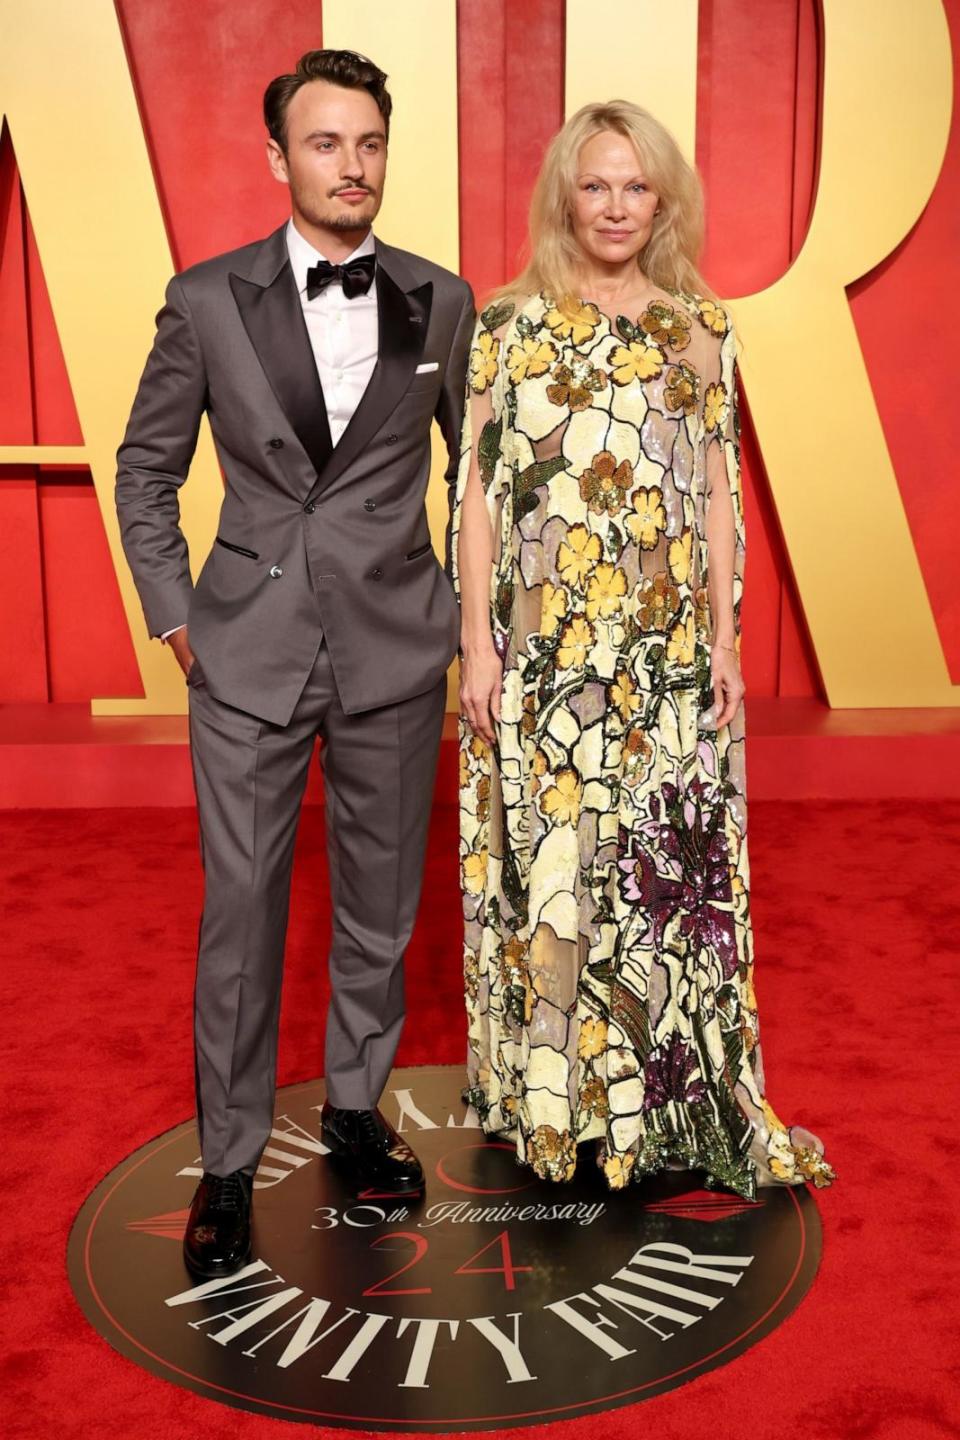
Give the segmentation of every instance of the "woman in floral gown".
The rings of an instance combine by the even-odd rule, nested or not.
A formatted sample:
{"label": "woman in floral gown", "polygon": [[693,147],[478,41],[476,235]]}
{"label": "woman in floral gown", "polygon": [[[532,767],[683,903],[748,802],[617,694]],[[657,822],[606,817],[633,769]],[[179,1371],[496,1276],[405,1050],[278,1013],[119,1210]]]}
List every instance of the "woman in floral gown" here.
{"label": "woman in floral gown", "polygon": [[461,870],[465,919],[464,979],[469,1028],[467,1098],[488,1135],[515,1136],[518,1158],[554,1181],[573,1177],[579,1143],[590,1141],[611,1189],[666,1166],[703,1169],[707,1179],[753,1199],[758,1183],[827,1184],[835,1177],[815,1134],[781,1122],[766,1098],[753,976],[743,763],[742,683],[738,662],[743,553],[735,336],[731,318],[694,269],[703,231],[700,183],[669,134],[645,110],[622,101],[583,107],[553,139],[533,196],[530,264],[481,313],[474,334],[453,526],[453,574],[462,609]]}

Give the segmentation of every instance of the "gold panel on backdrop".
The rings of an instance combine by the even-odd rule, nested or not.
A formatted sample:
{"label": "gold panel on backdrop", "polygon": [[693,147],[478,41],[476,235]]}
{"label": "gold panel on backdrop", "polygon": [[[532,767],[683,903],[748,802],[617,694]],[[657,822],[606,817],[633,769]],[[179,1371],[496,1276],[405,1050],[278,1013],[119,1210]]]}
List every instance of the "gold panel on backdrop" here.
{"label": "gold panel on backdrop", "polygon": [[[915,225],[937,182],[948,138],[952,101],[951,44],[940,0],[826,0],[822,154],[814,213],[801,251],[781,279],[731,307],[744,348],[739,368],[829,702],[834,707],[950,706],[960,704],[960,687],[952,686],[845,289],[887,257]],[[890,345],[911,347],[912,339],[891,322]]]}
{"label": "gold panel on backdrop", "polygon": [[585,103],[625,98],[645,107],[669,128],[685,155],[692,161],[695,155],[699,0],[676,0],[638,3],[627,0],[567,0],[565,44],[565,114],[568,118]]}
{"label": "gold panel on backdrop", "polygon": [[[144,698],[93,700],[95,714],[169,714],[186,710],[184,680],[168,649],[149,639],[140,604],[121,546],[114,502],[115,457],[154,330],[154,317],[173,265],[113,0],[33,0],[27,5],[8,5],[0,56],[0,109],[7,118],[83,437],[84,447],[0,447],[0,462],[80,462],[90,467],[143,683]],[[204,424],[188,485],[181,490],[182,515],[195,575],[212,544],[223,490],[212,440]]]}
{"label": "gold panel on backdrop", "polygon": [[[887,258],[915,224],[936,184],[948,139],[952,100],[951,41],[941,0],[823,0],[825,64],[821,162],[814,214],[802,250],[780,281],[730,305],[742,345],[740,372],[829,702],[837,708],[960,705],[960,687],[952,686],[844,288]],[[689,159],[695,154],[696,3],[630,5],[622,0],[567,0],[566,90],[568,115],[587,100],[623,96],[647,107],[668,126]],[[618,39],[605,50],[601,95],[595,60],[599,32]],[[670,53],[670,67],[637,66],[637,55]]]}
{"label": "gold panel on backdrop", "polygon": [[[741,374],[830,704],[837,706],[955,705],[960,691],[952,688],[844,289],[890,254],[914,225],[936,184],[946,145],[953,94],[949,34],[940,0],[824,0],[825,64],[822,160],[814,214],[801,253],[777,283],[730,306],[742,341]],[[115,453],[153,332],[154,311],[172,264],[118,23],[111,0],[35,0],[6,25],[0,57],[0,108],[8,119],[84,438],[84,447],[0,446],[0,462],[85,461],[92,473],[143,681],[144,698],[93,701],[95,714],[178,713],[186,708],[183,681],[168,652],[150,639],[120,543],[113,498]],[[409,0],[394,8],[372,0],[325,0],[324,44],[362,50],[386,70],[396,104],[385,202],[376,226],[383,238],[459,269],[457,141],[456,5],[453,0]],[[697,7],[693,0],[640,5],[634,0],[568,0],[566,78],[568,112],[595,94],[597,51],[623,59],[623,73],[604,68],[604,94],[635,98],[666,120],[688,155],[694,154]],[[188,485],[181,492],[183,524],[196,570],[212,544],[222,491],[212,443],[204,426]],[[636,56],[668,44],[672,55],[670,91],[630,94]],[[437,444],[427,504],[437,544],[446,521],[442,444]],[[429,156],[430,203],[423,202],[423,156]],[[64,135],[70,135],[69,164],[64,163]]]}

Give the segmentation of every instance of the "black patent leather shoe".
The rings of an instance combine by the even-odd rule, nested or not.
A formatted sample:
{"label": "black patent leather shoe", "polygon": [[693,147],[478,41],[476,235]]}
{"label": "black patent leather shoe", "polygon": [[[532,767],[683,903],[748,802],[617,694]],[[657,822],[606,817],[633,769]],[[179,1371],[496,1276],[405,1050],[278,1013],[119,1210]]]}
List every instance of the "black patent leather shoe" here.
{"label": "black patent leather shoe", "polygon": [[193,1197],[183,1243],[184,1259],[188,1268],[197,1275],[210,1278],[230,1275],[240,1268],[251,1258],[251,1210],[252,1176],[238,1170],[223,1178],[205,1171]]}
{"label": "black patent leather shoe", "polygon": [[416,1193],[423,1190],[424,1178],[421,1164],[412,1150],[378,1109],[352,1109],[335,1107],[325,1100],[321,1110],[321,1135],[324,1142],[357,1182],[382,1190],[400,1193]]}

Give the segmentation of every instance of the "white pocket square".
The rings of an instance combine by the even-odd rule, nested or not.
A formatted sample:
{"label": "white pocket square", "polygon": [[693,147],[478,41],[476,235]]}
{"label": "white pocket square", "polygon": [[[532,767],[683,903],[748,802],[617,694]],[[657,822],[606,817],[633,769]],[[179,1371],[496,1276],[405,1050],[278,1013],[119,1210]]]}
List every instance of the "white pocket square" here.
{"label": "white pocket square", "polygon": [[416,367],[416,373],[418,374],[435,371],[439,368],[438,362],[430,362],[426,363],[420,364]]}

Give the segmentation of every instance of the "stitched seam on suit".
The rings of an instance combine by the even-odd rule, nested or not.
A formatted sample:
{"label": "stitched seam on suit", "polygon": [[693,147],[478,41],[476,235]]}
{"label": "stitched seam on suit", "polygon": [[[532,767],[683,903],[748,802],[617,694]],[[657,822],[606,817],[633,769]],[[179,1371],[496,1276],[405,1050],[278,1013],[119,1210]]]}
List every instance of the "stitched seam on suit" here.
{"label": "stitched seam on suit", "polygon": [[191,305],[185,289],[179,277],[174,277],[178,292],[182,298],[199,353],[203,368],[205,397],[204,409],[207,408],[208,377],[209,373],[200,332],[197,326]]}
{"label": "stitched seam on suit", "polygon": [[[234,1021],[230,1047],[230,1066],[225,1107],[226,1124],[225,1129],[225,1152],[229,1147],[231,1127],[229,1118],[235,1108],[230,1101],[234,1086],[234,1066],[236,1055],[237,1032],[239,1025],[241,1003],[250,951],[250,938],[253,928],[248,922],[244,929],[243,954],[237,977],[237,999],[234,1011]],[[253,833],[248,890],[248,895],[253,898],[257,859],[257,816],[259,797],[258,779],[260,752],[260,742],[263,730],[263,721],[258,723],[254,742],[254,760],[252,780],[253,800]]]}
{"label": "stitched seam on suit", "polygon": [[404,708],[401,702],[397,707],[397,765],[399,778],[398,783],[398,802],[396,816],[396,833],[395,842],[397,858],[395,887],[393,929],[394,936],[393,959],[394,974],[399,960],[398,951],[398,928],[400,901],[400,886],[401,868],[400,857],[402,853],[403,831],[403,817],[405,813],[405,775],[403,733],[403,724]]}
{"label": "stitched seam on suit", "polygon": [[[196,1102],[198,1136],[202,1156],[203,1150],[204,1120],[200,1090],[196,1034],[197,991],[199,980],[199,955],[202,944],[203,928],[203,910],[202,906],[198,924],[197,953],[198,960],[195,966],[193,994],[194,1066],[194,1083]],[[197,781],[197,761],[193,736],[194,718],[191,712],[192,702],[188,693],[188,733],[191,769],[195,795],[199,795],[199,787]],[[202,871],[206,876],[206,865],[203,833],[198,804],[197,815],[198,838]]]}

